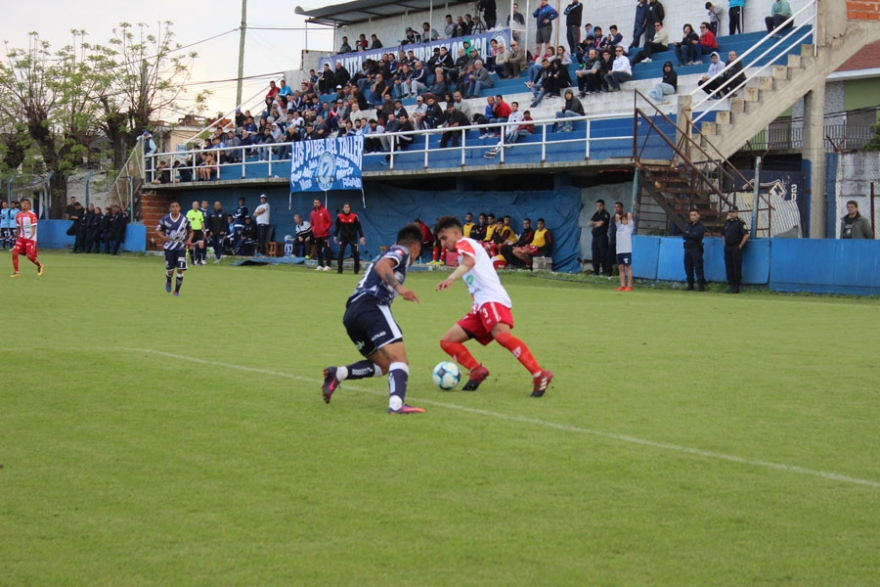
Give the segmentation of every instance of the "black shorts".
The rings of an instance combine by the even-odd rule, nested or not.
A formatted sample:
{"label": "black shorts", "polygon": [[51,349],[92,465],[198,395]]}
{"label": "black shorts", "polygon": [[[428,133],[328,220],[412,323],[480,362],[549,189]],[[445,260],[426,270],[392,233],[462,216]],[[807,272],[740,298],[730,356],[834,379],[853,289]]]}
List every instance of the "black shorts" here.
{"label": "black shorts", "polygon": [[186,250],[187,249],[183,248],[178,250],[165,250],[165,263],[166,271],[171,271],[175,269],[184,271],[187,269]]}
{"label": "black shorts", "polygon": [[343,318],[343,323],[350,338],[360,353],[365,357],[371,356],[379,349],[393,342],[402,340],[403,336],[401,329],[392,316],[390,306],[381,304],[372,296],[365,296],[350,305],[347,309]]}
{"label": "black shorts", "polygon": [[193,230],[192,237],[192,242],[198,242],[204,240],[204,231],[200,230]]}

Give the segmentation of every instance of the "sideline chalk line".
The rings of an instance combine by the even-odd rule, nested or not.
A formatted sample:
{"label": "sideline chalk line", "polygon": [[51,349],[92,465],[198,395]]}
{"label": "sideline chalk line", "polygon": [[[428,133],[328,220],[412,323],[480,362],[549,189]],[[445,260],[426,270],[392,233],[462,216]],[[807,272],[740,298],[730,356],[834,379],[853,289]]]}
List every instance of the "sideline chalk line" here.
{"label": "sideline chalk line", "polygon": [[[563,431],[583,434],[664,450],[780,471],[817,477],[852,484],[880,488],[880,482],[853,477],[832,472],[821,471],[797,466],[747,458],[668,443],[649,440],[631,436],[596,430],[521,416],[517,416],[427,399],[419,398],[420,403],[511,422],[533,425]],[[239,365],[149,349],[118,347],[110,350],[146,353],[196,363],[215,366],[317,384],[321,384],[323,380],[276,371]],[[387,395],[346,383],[346,389],[382,396]]]}

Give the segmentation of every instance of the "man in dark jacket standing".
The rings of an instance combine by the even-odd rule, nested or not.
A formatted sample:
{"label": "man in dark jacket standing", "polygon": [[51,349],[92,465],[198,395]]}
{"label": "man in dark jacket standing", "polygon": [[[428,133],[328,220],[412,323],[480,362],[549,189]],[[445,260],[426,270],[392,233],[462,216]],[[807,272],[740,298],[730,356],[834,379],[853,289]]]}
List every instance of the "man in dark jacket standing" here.
{"label": "man in dark jacket standing", "polygon": [[749,237],[749,233],[742,219],[738,218],[738,209],[735,205],[729,213],[723,229],[724,249],[724,256],[727,278],[729,285],[728,293],[739,294],[742,281],[743,249]]}
{"label": "man in dark jacket standing", "polygon": [[592,229],[592,255],[593,275],[600,275],[600,272],[607,276],[611,276],[612,272],[611,266],[607,264],[608,246],[608,232],[611,219],[609,212],[606,210],[604,200],[599,199],[596,204],[596,212],[592,217],[588,224]]}
{"label": "man in dark jacket standing", "polygon": [[665,20],[665,10],[663,4],[658,0],[649,0],[646,22],[646,29],[645,33],[646,39],[646,44],[653,41],[655,33],[655,23],[663,23]]}
{"label": "man in dark jacket standing", "polygon": [[843,217],[841,221],[841,239],[874,239],[873,229],[868,219],[861,215],[859,211],[857,201],[851,200],[846,203],[848,214]]}
{"label": "man in dark jacket standing", "polygon": [[359,249],[358,244],[365,244],[362,226],[357,215],[351,211],[351,207],[349,203],[345,203],[342,208],[342,212],[337,215],[333,240],[338,246],[338,264],[337,269],[339,274],[343,274],[343,265],[344,255],[347,245],[351,248],[354,264],[354,273],[359,274],[360,268]]}
{"label": "man in dark jacket standing", "polygon": [[570,54],[574,55],[577,51],[580,40],[580,28],[582,23],[583,5],[579,0],[573,0],[571,4],[564,9],[564,13],[566,17],[567,40],[569,47]]}
{"label": "man in dark jacket standing", "polygon": [[220,263],[222,255],[224,239],[228,230],[228,225],[225,212],[223,212],[221,203],[217,200],[214,205],[214,210],[208,215],[207,226],[214,250],[215,258],[214,264]]}
{"label": "man in dark jacket standing", "polygon": [[700,214],[698,210],[692,209],[689,214],[690,222],[683,228],[684,250],[684,262],[687,281],[687,290],[694,291],[695,277],[698,284],[699,291],[705,291],[706,284],[704,275],[703,254],[703,240],[706,230],[700,219]]}
{"label": "man in dark jacket standing", "polygon": [[313,209],[310,216],[310,220],[315,244],[318,263],[316,270],[321,271],[330,271],[330,251],[328,243],[332,222],[329,211],[323,206],[320,200],[316,198],[313,205]]}

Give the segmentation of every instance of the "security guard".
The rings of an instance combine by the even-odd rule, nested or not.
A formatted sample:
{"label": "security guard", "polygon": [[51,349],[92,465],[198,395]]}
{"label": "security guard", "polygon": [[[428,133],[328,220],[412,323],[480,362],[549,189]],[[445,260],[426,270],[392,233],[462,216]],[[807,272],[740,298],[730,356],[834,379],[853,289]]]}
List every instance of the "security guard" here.
{"label": "security guard", "polygon": [[608,255],[608,246],[609,242],[608,237],[611,220],[610,214],[605,208],[605,204],[604,200],[600,199],[596,203],[596,212],[591,218],[588,224],[592,229],[592,255],[593,275],[600,275],[600,273],[610,277],[612,273],[612,266],[607,263]]}
{"label": "security guard", "polygon": [[704,275],[703,256],[703,240],[706,230],[700,219],[700,214],[698,210],[692,209],[689,214],[690,222],[683,228],[684,250],[684,262],[688,285],[686,290],[693,291],[696,276],[699,291],[705,291],[706,284]]}
{"label": "security guard", "polygon": [[727,278],[729,285],[728,293],[739,294],[742,280],[743,249],[750,235],[743,220],[738,217],[738,209],[735,205],[730,211],[723,228],[724,250],[724,256]]}

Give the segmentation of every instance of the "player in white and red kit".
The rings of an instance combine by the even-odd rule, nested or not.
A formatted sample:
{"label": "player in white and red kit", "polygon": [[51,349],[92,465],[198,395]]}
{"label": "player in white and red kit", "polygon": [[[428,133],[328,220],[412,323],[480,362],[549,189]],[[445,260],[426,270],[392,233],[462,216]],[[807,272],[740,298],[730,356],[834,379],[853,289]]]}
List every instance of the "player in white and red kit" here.
{"label": "player in white and red kit", "polygon": [[511,311],[511,301],[500,281],[491,260],[481,244],[469,238],[463,237],[461,223],[455,216],[444,216],[438,220],[435,229],[438,239],[447,251],[459,253],[460,265],[451,275],[436,286],[437,291],[447,289],[459,278],[463,278],[473,299],[473,308],[467,315],[456,323],[440,340],[441,348],[455,360],[470,371],[469,380],[462,389],[473,391],[488,377],[489,371],[474,358],[463,343],[473,337],[484,346],[494,340],[511,352],[533,377],[532,397],[542,397],[553,377],[553,373],[542,369],[525,343],[511,333],[514,323]]}
{"label": "player in white and red kit", "polygon": [[14,246],[12,250],[12,257],[14,272],[10,277],[16,278],[20,277],[19,270],[19,255],[24,253],[31,262],[37,265],[38,276],[42,276],[45,267],[37,260],[37,226],[38,220],[36,215],[31,210],[31,203],[29,199],[25,198],[20,201],[21,211],[16,215],[15,220],[18,231],[18,235]]}

